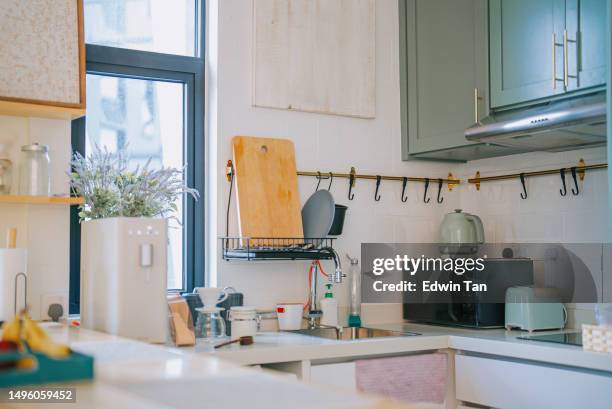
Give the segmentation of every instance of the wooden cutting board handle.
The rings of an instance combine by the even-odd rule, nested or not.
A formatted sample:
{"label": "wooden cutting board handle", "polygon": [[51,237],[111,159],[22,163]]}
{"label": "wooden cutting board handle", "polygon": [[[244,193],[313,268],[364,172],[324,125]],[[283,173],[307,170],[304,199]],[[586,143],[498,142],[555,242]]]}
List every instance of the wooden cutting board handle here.
{"label": "wooden cutting board handle", "polygon": [[6,247],[10,249],[12,249],[16,248],[17,236],[17,229],[15,228],[10,228],[7,230],[6,239]]}

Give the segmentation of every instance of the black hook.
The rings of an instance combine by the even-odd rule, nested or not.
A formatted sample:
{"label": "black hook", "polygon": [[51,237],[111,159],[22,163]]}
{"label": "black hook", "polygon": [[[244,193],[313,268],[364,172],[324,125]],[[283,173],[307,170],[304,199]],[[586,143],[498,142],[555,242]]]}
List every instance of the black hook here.
{"label": "black hook", "polygon": [[377,175],[376,178],[376,188],[374,197],[375,201],[380,201],[380,196],[378,193],[381,182],[382,177],[379,175]]}
{"label": "black hook", "polygon": [[576,167],[571,167],[571,172],[575,187],[571,189],[573,195],[578,195],[580,191],[579,192],[579,188],[576,176]]}
{"label": "black hook", "polygon": [[442,203],[444,200],[445,199],[440,197],[443,183],[443,179],[438,179],[438,188],[437,199],[437,203]]}
{"label": "black hook", "polygon": [[352,189],[354,185],[355,180],[355,176],[354,173],[351,172],[349,176],[349,187],[348,198],[349,200],[353,200],[354,198],[354,193],[352,193]]}
{"label": "black hook", "polygon": [[317,171],[317,175],[316,177],[318,181],[315,191],[315,192],[318,191],[320,184],[322,178],[321,173],[320,171]]}
{"label": "black hook", "polygon": [[560,171],[561,180],[562,180],[563,189],[560,189],[560,192],[561,196],[566,196],[567,194],[567,190],[565,176],[565,168],[561,168]]}
{"label": "black hook", "polygon": [[523,190],[524,193],[521,193],[520,195],[522,199],[526,199],[528,195],[527,196],[527,191],[525,185],[525,175],[524,173],[520,173],[519,175]]}
{"label": "black hook", "polygon": [[408,178],[407,177],[403,177],[402,181],[402,189],[401,200],[404,204],[408,199],[408,198],[409,197],[405,196],[405,192],[408,180]]}
{"label": "black hook", "polygon": [[423,198],[424,203],[428,203],[430,202],[430,198],[426,198],[430,180],[428,179],[430,178],[426,178],[425,181],[425,188]]}
{"label": "black hook", "polygon": [[329,179],[330,179],[328,187],[328,189],[326,190],[330,191],[331,189],[332,184],[333,180],[333,173],[331,172],[329,172]]}

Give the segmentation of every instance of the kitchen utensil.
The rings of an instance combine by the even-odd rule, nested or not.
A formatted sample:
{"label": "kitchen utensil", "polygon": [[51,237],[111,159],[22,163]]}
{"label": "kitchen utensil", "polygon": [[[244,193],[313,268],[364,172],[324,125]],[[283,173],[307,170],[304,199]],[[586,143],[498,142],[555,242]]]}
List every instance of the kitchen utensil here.
{"label": "kitchen utensil", "polygon": [[241,346],[250,345],[254,344],[254,338],[251,336],[242,336],[240,338],[225,342],[222,343],[214,346],[215,349],[228,345],[239,342]]}
{"label": "kitchen utensil", "polygon": [[[4,321],[8,320],[18,312],[25,308],[27,304],[27,249],[8,249],[0,248],[0,321]],[[23,293],[23,297],[19,296]]]}
{"label": "kitchen utensil", "polygon": [[350,257],[347,253],[346,257],[349,259],[350,265],[349,271],[350,283],[350,306],[348,322],[349,327],[361,327],[361,321],[360,315],[361,311],[361,272],[359,269],[359,259]]}
{"label": "kitchen utensil", "polygon": [[531,332],[535,330],[554,329],[564,329],[567,318],[567,312],[561,300],[559,292],[556,288],[544,288],[528,286],[515,286],[507,289],[506,293],[505,316],[505,326],[507,329],[518,328]]}
{"label": "kitchen utensil", "polygon": [[229,315],[229,319],[231,322],[231,339],[235,340],[243,336],[255,336],[257,332],[259,324],[259,319],[255,307],[247,306],[235,306],[230,309]]}
{"label": "kitchen utensil", "polygon": [[236,193],[240,236],[245,237],[298,238],[304,237],[301,218],[294,145],[290,140],[236,136],[233,140],[233,160],[235,172]]}
{"label": "kitchen utensil", "polygon": [[37,143],[21,146],[22,160],[20,168],[20,179],[19,190],[21,195],[35,195],[50,196],[50,159],[48,153],[49,149],[47,145],[41,145]]}
{"label": "kitchen utensil", "polygon": [[177,295],[170,295],[168,298],[168,304],[170,311],[170,321],[171,337],[176,346],[189,346],[195,344],[195,336],[192,318],[187,302],[181,297]]}
{"label": "kitchen utensil", "polygon": [[243,306],[243,294],[238,292],[232,287],[226,287],[222,290],[228,294],[227,299],[219,304],[219,306],[225,309],[220,313],[225,320],[226,324],[227,335],[231,337],[231,326],[229,323],[229,312],[232,307]]}
{"label": "kitchen utensil", "polygon": [[212,307],[226,300],[229,294],[223,290],[219,288],[211,287],[198,287],[194,289],[194,293],[197,293],[200,297],[205,308],[206,307]]}
{"label": "kitchen utensil", "polygon": [[323,238],[327,236],[331,229],[335,213],[335,205],[333,197],[329,191],[325,190],[318,190],[309,197],[301,211],[304,236],[307,238]]}
{"label": "kitchen utensil", "polygon": [[15,228],[10,228],[7,230],[6,243],[6,247],[10,249],[14,249],[16,247],[17,237],[17,229]]}
{"label": "kitchen utensil", "polygon": [[4,159],[0,159],[0,194],[5,195],[10,194],[12,182],[12,162],[8,159],[2,158]]}
{"label": "kitchen utensil", "polygon": [[286,303],[282,304],[278,304],[276,308],[278,320],[279,328],[281,330],[297,330],[301,329],[303,317],[303,312],[304,306],[300,303]]}
{"label": "kitchen utensil", "polygon": [[333,236],[337,236],[342,234],[345,217],[348,207],[344,205],[335,204],[335,208],[333,220],[332,225],[328,234]]}
{"label": "kitchen utensil", "polygon": [[225,323],[220,313],[223,308],[215,307],[207,307],[197,308],[198,316],[196,323],[195,332],[196,338],[202,338],[207,342],[213,342],[226,337],[226,330]]}
{"label": "kitchen utensil", "polygon": [[454,212],[446,214],[440,227],[439,236],[439,242],[446,244],[483,244],[485,239],[483,225],[481,220],[478,216],[462,212],[462,209],[456,209]]}

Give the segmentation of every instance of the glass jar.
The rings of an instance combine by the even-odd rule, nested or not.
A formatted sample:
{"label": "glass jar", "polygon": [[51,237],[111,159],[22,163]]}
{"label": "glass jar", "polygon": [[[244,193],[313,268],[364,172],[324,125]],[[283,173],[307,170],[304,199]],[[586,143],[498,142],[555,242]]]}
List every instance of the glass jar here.
{"label": "glass jar", "polygon": [[244,336],[255,336],[259,326],[260,319],[257,314],[255,307],[247,306],[235,306],[230,309],[228,316],[231,323],[231,339],[234,340]]}
{"label": "glass jar", "polygon": [[20,168],[20,175],[19,192],[23,195],[31,195],[50,196],[50,160],[48,152],[48,146],[36,143],[28,145],[21,146],[22,160]]}
{"label": "glass jar", "polygon": [[226,337],[226,328],[225,323],[220,313],[223,309],[219,307],[202,307],[200,308],[196,308],[198,315],[196,322],[195,333],[196,338],[201,338],[207,342],[213,342]]}
{"label": "glass jar", "polygon": [[0,159],[0,195],[6,195],[10,194],[12,181],[12,162],[8,159]]}

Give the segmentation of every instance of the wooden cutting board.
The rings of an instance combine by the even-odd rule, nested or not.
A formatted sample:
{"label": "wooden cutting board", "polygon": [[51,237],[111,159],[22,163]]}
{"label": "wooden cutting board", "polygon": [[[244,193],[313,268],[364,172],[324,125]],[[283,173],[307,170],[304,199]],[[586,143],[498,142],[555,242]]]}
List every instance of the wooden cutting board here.
{"label": "wooden cutting board", "polygon": [[303,231],[295,159],[295,149],[292,141],[284,139],[264,138],[241,136],[235,136],[233,140],[233,160],[235,171],[236,193],[240,236],[246,237],[299,238],[303,238]]}

